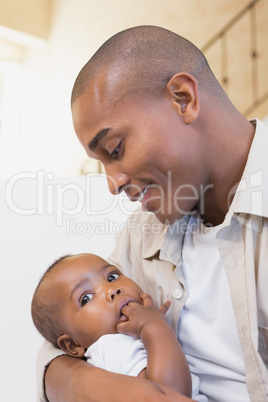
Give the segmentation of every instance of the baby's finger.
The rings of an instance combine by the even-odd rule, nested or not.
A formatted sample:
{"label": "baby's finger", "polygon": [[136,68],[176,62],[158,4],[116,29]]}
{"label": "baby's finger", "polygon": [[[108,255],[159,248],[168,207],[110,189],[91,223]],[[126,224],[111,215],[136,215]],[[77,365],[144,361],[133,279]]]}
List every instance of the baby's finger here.
{"label": "baby's finger", "polygon": [[116,328],[118,332],[118,333],[122,333],[128,335],[134,335],[132,329],[132,327],[129,321],[127,319],[127,321],[119,323]]}
{"label": "baby's finger", "polygon": [[143,300],[143,303],[145,307],[154,307],[154,303],[152,298],[149,294],[145,293],[143,293],[140,295]]}
{"label": "baby's finger", "polygon": [[123,322],[117,325],[117,329],[118,333],[126,333],[124,331],[125,325],[123,325]]}
{"label": "baby's finger", "polygon": [[172,301],[168,300],[160,306],[159,311],[165,315],[169,309],[171,304],[171,302]]}

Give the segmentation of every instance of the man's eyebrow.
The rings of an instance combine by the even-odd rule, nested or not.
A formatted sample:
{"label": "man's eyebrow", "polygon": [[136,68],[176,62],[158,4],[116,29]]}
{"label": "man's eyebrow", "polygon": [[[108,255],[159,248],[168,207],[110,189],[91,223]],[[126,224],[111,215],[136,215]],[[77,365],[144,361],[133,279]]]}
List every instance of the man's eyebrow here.
{"label": "man's eyebrow", "polygon": [[112,128],[107,128],[100,130],[93,138],[89,143],[88,146],[91,151],[94,151],[96,148],[100,140],[104,138],[111,129]]}

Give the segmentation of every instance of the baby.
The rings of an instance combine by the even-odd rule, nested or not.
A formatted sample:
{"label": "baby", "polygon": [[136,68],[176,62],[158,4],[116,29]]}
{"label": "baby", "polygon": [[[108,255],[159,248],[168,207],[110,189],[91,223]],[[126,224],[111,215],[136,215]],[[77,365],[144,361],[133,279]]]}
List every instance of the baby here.
{"label": "baby", "polygon": [[[192,383],[188,365],[179,343],[172,329],[165,320],[165,315],[169,308],[170,302],[165,302],[158,310],[154,305],[153,300],[148,294],[144,294],[139,286],[121,273],[119,269],[94,254],[81,254],[62,257],[49,267],[41,279],[35,291],[32,302],[32,318],[37,329],[47,340],[71,356],[85,359],[94,366],[118,373],[139,376],[174,388],[182,394],[192,396]],[[194,378],[193,391],[193,398],[198,394],[198,379]],[[196,400],[205,401],[205,397],[199,394]]]}

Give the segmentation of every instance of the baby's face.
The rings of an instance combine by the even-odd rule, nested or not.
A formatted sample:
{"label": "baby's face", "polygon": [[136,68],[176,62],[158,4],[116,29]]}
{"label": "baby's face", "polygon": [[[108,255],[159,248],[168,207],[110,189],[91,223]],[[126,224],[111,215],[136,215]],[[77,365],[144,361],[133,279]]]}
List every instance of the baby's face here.
{"label": "baby's face", "polygon": [[87,348],[101,336],[107,334],[117,333],[116,325],[127,318],[121,314],[122,307],[131,301],[143,303],[140,297],[142,290],[136,283],[122,274],[119,269],[111,265],[106,261],[95,255],[89,254],[82,254],[68,257],[59,263],[54,272],[51,272],[50,281],[51,296],[59,306],[62,312],[62,317],[71,338],[85,348]]}

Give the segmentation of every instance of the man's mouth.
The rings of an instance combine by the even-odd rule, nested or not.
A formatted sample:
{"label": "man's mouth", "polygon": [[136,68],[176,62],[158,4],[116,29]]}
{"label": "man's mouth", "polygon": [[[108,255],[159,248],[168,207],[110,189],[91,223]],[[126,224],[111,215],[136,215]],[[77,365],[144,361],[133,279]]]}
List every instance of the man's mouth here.
{"label": "man's mouth", "polygon": [[130,201],[135,202],[137,201],[142,202],[149,190],[152,183],[149,183],[146,187],[142,188],[140,188],[140,190],[134,194],[131,194],[131,191],[129,191],[125,190],[126,193],[130,200]]}
{"label": "man's mouth", "polygon": [[139,202],[142,202],[147,193],[149,189],[149,184],[142,192],[139,196],[138,199]]}

